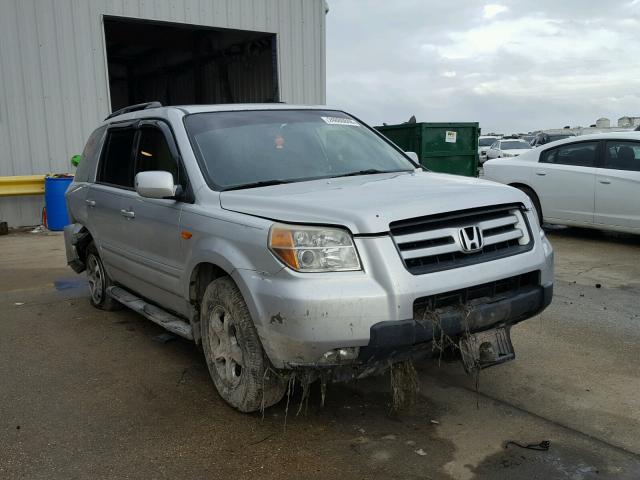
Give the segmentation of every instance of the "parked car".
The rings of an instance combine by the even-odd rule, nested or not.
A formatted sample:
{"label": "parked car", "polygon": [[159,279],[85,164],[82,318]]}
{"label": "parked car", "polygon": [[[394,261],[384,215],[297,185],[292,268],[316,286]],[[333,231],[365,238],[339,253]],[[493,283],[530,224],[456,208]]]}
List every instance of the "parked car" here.
{"label": "parked car", "polygon": [[525,151],[533,148],[526,142],[519,139],[501,139],[493,143],[487,151],[486,160],[497,158],[512,157],[518,156]]}
{"label": "parked car", "polygon": [[487,151],[500,137],[494,136],[480,136],[478,139],[478,151],[479,161],[482,165],[486,159],[486,155]]}
{"label": "parked car", "polygon": [[640,132],[622,132],[578,136],[551,143],[527,152],[516,159],[497,159],[486,163],[484,170],[486,178],[517,187],[529,195],[538,212],[539,220],[554,224],[571,225],[635,233],[640,233]]}
{"label": "parked car", "polygon": [[473,372],[514,358],[509,327],[542,311],[551,302],[553,282],[553,254],[527,196],[517,189],[482,180],[427,172],[379,133],[342,110],[274,104],[161,107],[155,104],[130,107],[115,113],[91,134],[74,180],[66,195],[72,224],[64,230],[68,263],[76,272],[87,271],[91,304],[103,310],[125,305],[172,332],[201,344],[211,377],[221,397],[240,411],[255,411],[278,402],[285,394],[288,379],[342,381],[382,372],[395,362],[433,354],[432,340],[445,338],[460,349],[464,366]]}
{"label": "parked car", "polygon": [[576,136],[575,133],[570,132],[562,133],[552,133],[540,132],[531,140],[530,145],[533,147],[538,147],[544,145],[548,143],[557,141]]}

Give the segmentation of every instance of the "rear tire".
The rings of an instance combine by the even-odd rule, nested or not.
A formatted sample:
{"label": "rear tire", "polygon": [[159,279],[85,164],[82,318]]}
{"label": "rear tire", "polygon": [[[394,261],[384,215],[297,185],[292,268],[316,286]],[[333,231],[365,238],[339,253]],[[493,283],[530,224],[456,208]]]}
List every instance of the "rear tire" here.
{"label": "rear tire", "polygon": [[541,205],[538,197],[536,193],[530,188],[526,186],[520,185],[515,186],[529,197],[532,202],[536,212],[540,227],[542,227],[543,223],[543,215]]}
{"label": "rear tire", "polygon": [[263,349],[248,309],[240,291],[230,277],[221,277],[211,282],[205,291],[201,304],[201,318],[202,344],[209,372],[219,394],[227,403],[242,412],[253,412],[273,405],[279,402],[286,392],[286,381],[272,370],[270,363]]}
{"label": "rear tire", "polygon": [[107,311],[113,311],[122,308],[121,304],[115,300],[107,293],[107,289],[113,284],[106,271],[94,242],[92,241],[87,247],[86,263],[87,278],[89,283],[90,297],[90,302],[95,307]]}

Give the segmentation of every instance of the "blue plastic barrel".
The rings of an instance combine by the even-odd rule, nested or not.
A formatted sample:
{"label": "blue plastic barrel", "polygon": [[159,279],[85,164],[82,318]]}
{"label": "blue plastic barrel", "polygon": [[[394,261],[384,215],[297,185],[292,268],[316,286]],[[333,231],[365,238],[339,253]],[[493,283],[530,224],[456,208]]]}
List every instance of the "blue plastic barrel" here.
{"label": "blue plastic barrel", "polygon": [[51,177],[47,176],[45,179],[45,204],[47,220],[47,229],[54,231],[62,231],[69,222],[65,197],[65,193],[69,186],[73,180],[73,176],[57,177]]}

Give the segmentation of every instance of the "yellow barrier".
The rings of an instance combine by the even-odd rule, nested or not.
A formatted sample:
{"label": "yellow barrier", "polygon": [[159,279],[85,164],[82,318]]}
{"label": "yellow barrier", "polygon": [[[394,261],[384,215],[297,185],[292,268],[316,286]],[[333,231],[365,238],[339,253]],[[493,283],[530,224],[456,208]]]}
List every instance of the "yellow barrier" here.
{"label": "yellow barrier", "polygon": [[8,196],[29,195],[40,195],[44,193],[44,185],[45,175],[29,175],[27,176],[14,176],[0,177],[0,197]]}

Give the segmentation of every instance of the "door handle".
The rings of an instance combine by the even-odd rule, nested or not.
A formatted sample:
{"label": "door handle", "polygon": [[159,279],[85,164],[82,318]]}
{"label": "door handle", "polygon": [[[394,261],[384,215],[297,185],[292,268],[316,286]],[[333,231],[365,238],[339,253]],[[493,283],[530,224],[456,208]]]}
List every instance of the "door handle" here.
{"label": "door handle", "polygon": [[541,176],[545,176],[547,175],[546,171],[540,170],[539,170],[535,172],[537,174],[535,175]]}
{"label": "door handle", "polygon": [[609,184],[612,182],[608,179],[604,178],[605,179],[599,179],[599,182],[602,184]]}
{"label": "door handle", "polygon": [[120,211],[122,216],[123,216],[130,219],[135,217],[135,215],[134,211],[124,210],[126,209],[121,209]]}
{"label": "door handle", "polygon": [[88,207],[95,207],[96,203],[94,200],[86,199],[85,202]]}

